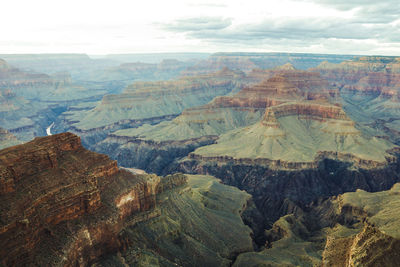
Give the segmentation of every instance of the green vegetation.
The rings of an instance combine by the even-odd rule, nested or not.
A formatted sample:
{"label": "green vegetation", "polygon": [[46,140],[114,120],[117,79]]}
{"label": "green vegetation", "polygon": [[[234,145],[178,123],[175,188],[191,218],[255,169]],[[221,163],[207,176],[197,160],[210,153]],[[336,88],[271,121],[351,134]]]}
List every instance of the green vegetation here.
{"label": "green vegetation", "polygon": [[202,147],[197,149],[194,153],[209,157],[222,156],[226,155],[235,158],[265,158],[275,160],[281,160],[293,162],[309,162],[314,160],[319,151],[329,151],[347,153],[351,153],[360,158],[378,161],[385,161],[386,151],[394,146],[387,141],[374,137],[369,138],[363,135],[351,124],[337,120],[329,120],[322,122],[315,120],[305,119],[301,119],[297,116],[287,116],[278,119],[280,126],[279,128],[268,127],[259,122],[251,126],[231,131],[221,136],[217,144]]}
{"label": "green vegetation", "polygon": [[183,140],[210,135],[219,135],[233,129],[254,123],[260,119],[262,115],[262,111],[241,111],[230,108],[214,108],[209,112],[205,110],[201,110],[192,109],[185,111],[178,117],[171,121],[166,121],[153,126],[147,124],[137,128],[126,129],[117,131],[114,134],[122,136],[127,136],[136,137],[147,140],[163,141],[172,140]]}
{"label": "green vegetation", "polygon": [[[160,216],[127,228],[123,233],[127,238],[135,243],[130,250],[122,255],[128,263],[138,266],[144,266],[149,263],[168,265],[166,259],[185,266],[228,266],[236,254],[253,250],[250,228],[244,225],[240,215],[251,195],[234,187],[223,185],[215,177],[199,175],[188,175],[188,184],[177,189],[164,192],[159,197]],[[132,257],[132,255],[142,255],[139,257]]]}

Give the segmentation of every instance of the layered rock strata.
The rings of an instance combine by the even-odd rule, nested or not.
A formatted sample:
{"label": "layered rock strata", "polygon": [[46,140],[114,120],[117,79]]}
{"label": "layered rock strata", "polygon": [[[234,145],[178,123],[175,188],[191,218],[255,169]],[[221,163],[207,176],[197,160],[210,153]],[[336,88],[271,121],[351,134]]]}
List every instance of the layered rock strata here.
{"label": "layered rock strata", "polygon": [[399,83],[400,79],[399,72],[399,58],[391,57],[361,57],[349,61],[345,61],[339,64],[332,64],[324,63],[314,69],[333,84],[340,88],[340,93],[343,105],[348,112],[350,116],[368,131],[370,131],[375,135],[380,135],[397,143],[400,138],[399,131],[400,130],[397,119],[400,109],[398,94]]}
{"label": "layered rock strata", "polygon": [[25,144],[0,150],[1,173],[0,186],[1,210],[1,229],[0,234],[2,263],[6,265],[84,265],[105,253],[115,251],[123,247],[123,241],[117,237],[122,228],[124,220],[137,213],[151,210],[156,204],[156,195],[160,190],[160,177],[152,175],[133,175],[126,171],[119,170],[115,161],[111,161],[107,156],[87,151],[82,146],[78,137],[69,133],[64,133],[34,140]]}
{"label": "layered rock strata", "polygon": [[275,222],[270,230],[265,231],[266,244],[260,252],[252,252],[240,254],[233,266],[258,266],[262,265],[275,266],[377,266],[396,266],[399,259],[398,252],[400,248],[398,225],[398,204],[399,184],[395,184],[390,190],[381,192],[369,193],[362,190],[347,193],[324,200],[318,200],[303,210],[287,202],[287,206],[290,210],[290,214],[284,216]]}
{"label": "layered rock strata", "polygon": [[128,86],[122,94],[118,95],[106,95],[101,102],[93,109],[86,111],[69,111],[63,114],[63,120],[64,130],[69,130],[78,134],[82,137],[84,144],[90,147],[105,138],[108,133],[121,129],[137,127],[145,123],[152,124],[158,123],[164,120],[169,120],[177,116],[185,108],[204,104],[212,100],[215,96],[227,94],[232,91],[239,90],[243,85],[241,79],[245,75],[240,72],[236,72],[225,69],[216,73],[191,77],[187,77],[172,81],[146,82],[138,82]]}
{"label": "layered rock strata", "polygon": [[[267,107],[262,120],[252,125],[234,130],[221,135],[215,144],[198,148],[185,159],[181,160],[179,169],[186,172],[212,174],[222,179],[225,183],[237,186],[252,194],[258,207],[268,220],[285,214],[280,208],[286,198],[301,206],[306,204],[322,196],[327,196],[361,188],[370,191],[386,189],[398,180],[397,167],[397,157],[398,149],[389,141],[360,131],[330,93],[329,89],[320,91],[325,97],[308,101],[302,89],[287,82],[285,88],[297,88],[298,93],[281,93],[279,98],[282,102]],[[278,81],[282,85],[282,78],[272,78],[272,84]],[[296,92],[296,89],[282,91],[285,92]]]}
{"label": "layered rock strata", "polygon": [[79,137],[70,133],[63,133],[45,137],[37,138],[31,142],[0,150],[0,244],[2,248],[0,252],[1,264],[7,266],[77,266],[117,264],[147,264],[155,261],[162,265],[202,266],[207,265],[229,266],[239,252],[254,251],[251,236],[252,230],[244,225],[241,216],[251,196],[235,188],[222,185],[217,179],[207,176],[188,176],[177,174],[160,177],[153,175],[134,175],[128,170],[119,169],[116,162],[103,155],[88,151],[82,147]]}
{"label": "layered rock strata", "polygon": [[[217,97],[207,105],[186,109],[177,117],[170,121],[162,122],[154,126],[146,125],[136,128],[130,128],[117,131],[111,134],[103,141],[95,146],[96,151],[110,154],[114,159],[118,159],[121,164],[132,167],[145,168],[151,172],[155,171],[154,167],[160,164],[159,170],[165,168],[176,159],[187,155],[183,154],[192,151],[198,147],[213,143],[217,137],[231,130],[250,125],[255,123],[261,119],[266,107],[273,106],[290,101],[303,100],[313,100],[319,103],[324,103],[335,98],[330,95],[336,89],[329,86],[327,82],[321,78],[318,73],[314,73],[284,68],[265,73],[266,80],[258,84],[246,87],[233,96],[223,96]],[[141,158],[131,157],[129,151],[142,151]],[[146,166],[146,158],[154,158],[157,154],[157,160]],[[182,153],[176,153],[177,145]],[[191,149],[186,149],[190,143]],[[154,169],[148,169],[150,165]],[[276,75],[270,78],[272,74]]]}

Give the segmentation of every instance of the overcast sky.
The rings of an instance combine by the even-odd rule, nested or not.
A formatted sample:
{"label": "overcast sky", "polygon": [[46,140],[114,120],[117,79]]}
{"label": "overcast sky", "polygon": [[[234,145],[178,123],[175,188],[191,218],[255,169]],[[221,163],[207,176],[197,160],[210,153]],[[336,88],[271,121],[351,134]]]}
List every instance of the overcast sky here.
{"label": "overcast sky", "polygon": [[86,53],[91,54],[161,52],[209,52],[240,51],[269,52],[273,51],[327,53],[400,55],[400,0],[230,0],[181,1],[177,0],[108,0],[2,0],[0,4],[0,53]]}

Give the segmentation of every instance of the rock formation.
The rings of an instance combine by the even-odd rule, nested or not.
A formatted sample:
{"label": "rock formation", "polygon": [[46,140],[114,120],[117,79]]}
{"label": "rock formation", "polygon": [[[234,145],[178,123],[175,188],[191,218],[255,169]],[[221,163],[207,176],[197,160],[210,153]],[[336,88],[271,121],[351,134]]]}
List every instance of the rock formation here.
{"label": "rock formation", "polygon": [[280,74],[252,88],[246,88],[235,96],[238,100],[224,102],[226,106],[232,105],[246,107],[253,103],[246,98],[236,96],[261,96],[257,106],[266,107],[263,118],[254,124],[222,133],[215,144],[199,147],[186,158],[178,162],[180,170],[195,173],[212,174],[222,179],[225,183],[237,186],[252,194],[257,205],[261,211],[269,220],[287,214],[281,208],[286,198],[298,205],[302,206],[322,196],[327,196],[361,188],[370,191],[386,189],[399,179],[396,170],[398,148],[385,139],[358,128],[353,120],[352,121],[339,104],[337,88],[316,75],[293,71]]}
{"label": "rock formation", "polygon": [[[274,70],[263,72],[265,77],[263,82],[245,87],[235,95],[229,96],[219,96],[206,105],[186,109],[174,120],[162,122],[154,126],[146,125],[136,128],[130,128],[117,131],[108,135],[106,139],[95,145],[94,149],[99,152],[108,153],[115,159],[125,166],[143,168],[150,172],[163,173],[168,172],[168,165],[172,163],[174,159],[185,156],[198,147],[213,143],[217,137],[231,130],[250,125],[255,123],[261,119],[266,107],[275,105],[289,101],[312,100],[323,103],[334,99],[336,88],[332,87],[316,73],[294,70],[290,67],[289,70]],[[262,79],[263,75],[259,75],[253,80]],[[141,155],[139,158],[133,155]]]}
{"label": "rock formation", "polygon": [[366,131],[370,131],[375,135],[379,135],[389,139],[393,142],[398,143],[400,129],[398,125],[397,119],[400,109],[398,96],[400,64],[399,58],[391,57],[373,57],[372,56],[358,58],[338,64],[324,63],[312,70],[318,72],[330,82],[340,88],[340,93],[343,105],[346,110],[353,120],[357,121]]}
{"label": "rock formation", "polygon": [[274,223],[271,229],[265,232],[266,243],[264,248],[259,252],[251,252],[240,254],[235,262],[234,266],[258,266],[262,265],[277,266],[389,266],[398,266],[400,243],[398,212],[398,204],[399,184],[395,184],[390,190],[373,193],[369,193],[362,190],[347,193],[322,201],[315,202],[304,210],[295,207],[291,209],[289,214],[282,217]]}
{"label": "rock formation", "polygon": [[[0,194],[2,206],[1,219],[2,224],[1,229],[2,263],[6,265],[47,264],[65,264],[82,261],[89,262],[97,253],[105,253],[104,249],[117,249],[119,241],[117,240],[118,222],[123,218],[136,212],[150,210],[155,204],[156,187],[160,180],[158,177],[135,177],[124,171],[119,171],[115,161],[110,161],[107,156],[87,151],[81,145],[78,137],[68,133],[43,138],[39,138],[23,145],[7,148],[0,152],[1,164],[1,187]],[[104,242],[109,245],[96,251],[93,246],[89,251],[85,251],[85,243],[89,242],[99,246]],[[91,216],[84,220],[87,215]]]}
{"label": "rock formation", "polygon": [[[241,79],[244,74],[240,72],[236,72],[225,69],[216,73],[191,77],[186,77],[172,81],[144,82],[137,82],[127,87],[123,94],[115,95],[106,95],[98,106],[88,111],[82,112],[74,112],[70,111],[64,114],[65,118],[65,129],[69,129],[79,134],[83,139],[84,143],[90,146],[104,138],[107,133],[120,129],[137,127],[145,123],[153,124],[176,117],[185,108],[207,103],[216,96],[230,93],[233,90],[239,90],[242,86]],[[99,138],[95,137],[100,134]]]}
{"label": "rock formation", "polygon": [[[134,175],[128,171],[119,169],[116,162],[103,155],[88,151],[82,147],[79,137],[70,133],[64,133],[45,137],[37,138],[28,143],[0,150],[0,226],[1,264],[11,266],[55,265],[59,266],[86,265],[97,262],[107,261],[109,255],[122,255],[127,261],[140,262],[147,259],[140,256],[142,252],[165,262],[181,264],[188,266],[194,264],[200,266],[207,263],[229,265],[234,256],[241,252],[252,251],[251,230],[244,225],[240,216],[250,196],[242,191],[219,184],[215,178],[191,176],[187,185],[187,177],[181,174],[159,177],[155,175]],[[229,224],[229,232],[218,231]],[[199,257],[194,261],[195,250]],[[186,208],[190,202],[192,209]]]}

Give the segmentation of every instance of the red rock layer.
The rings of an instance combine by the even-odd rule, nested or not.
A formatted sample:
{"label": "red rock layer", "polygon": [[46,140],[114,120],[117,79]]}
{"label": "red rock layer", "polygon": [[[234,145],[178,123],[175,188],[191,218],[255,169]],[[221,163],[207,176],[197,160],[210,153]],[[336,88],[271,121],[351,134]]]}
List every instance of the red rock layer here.
{"label": "red rock layer", "polygon": [[275,118],[278,118],[288,116],[298,116],[302,118],[306,118],[323,120],[328,119],[344,120],[351,121],[346,114],[340,106],[332,105],[324,105],[316,103],[311,103],[295,102],[293,103],[284,104],[267,108],[265,113],[264,118],[265,123],[276,120]]}
{"label": "red rock layer", "polygon": [[[13,265],[65,265],[86,264],[107,251],[120,248],[122,243],[117,237],[125,219],[138,212],[148,211],[155,206],[155,195],[159,190],[160,178],[154,175],[136,175],[118,169],[116,161],[110,160],[107,156],[88,151],[82,147],[79,136],[67,133],[38,138],[28,143],[8,148],[0,151],[0,245],[0,262],[6,266]],[[81,243],[86,245],[82,248]]]}
{"label": "red rock layer", "polygon": [[[322,78],[319,74],[305,71],[292,71],[294,70],[285,71],[279,70],[281,71],[274,71],[275,76],[267,79],[262,82],[252,86],[246,87],[234,96],[223,96],[215,98],[213,102],[205,106],[214,107],[267,108],[266,107],[278,105],[290,101],[294,101],[315,100],[325,102],[334,102],[338,90],[334,87],[329,86],[328,82]],[[270,76],[266,73],[266,77]]]}
{"label": "red rock layer", "polygon": [[399,92],[400,84],[400,74],[394,73],[380,73],[372,72],[361,78],[359,80],[357,83],[350,85],[344,85],[343,89],[356,92],[362,95],[373,95],[377,96],[378,95],[385,98],[394,98],[398,99],[397,97]]}
{"label": "red rock layer", "polygon": [[333,84],[335,84],[339,87],[345,86],[349,89],[362,91],[365,93],[372,93],[381,92],[384,88],[389,87],[393,88],[399,85],[400,62],[400,58],[386,57],[362,57],[354,60],[345,61],[339,64],[334,64],[326,62],[320,64],[317,68],[311,69],[313,71],[319,72],[325,78]]}

